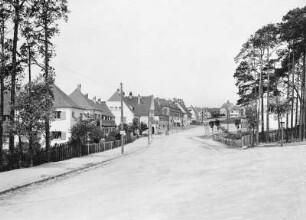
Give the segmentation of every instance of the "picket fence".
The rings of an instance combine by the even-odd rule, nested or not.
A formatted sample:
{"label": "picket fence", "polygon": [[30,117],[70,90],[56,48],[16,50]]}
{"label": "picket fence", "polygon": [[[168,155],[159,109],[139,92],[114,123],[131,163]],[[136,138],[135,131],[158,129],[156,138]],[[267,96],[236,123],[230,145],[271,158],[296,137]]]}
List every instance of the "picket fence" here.
{"label": "picket fence", "polygon": [[[55,162],[65,160],[76,157],[79,157],[95,153],[103,152],[117,148],[121,146],[121,140],[117,140],[113,141],[97,143],[81,145],[70,143],[59,144],[51,147],[48,153],[44,148],[34,150],[32,159],[29,151],[25,151],[21,152],[16,150],[15,152],[11,153],[8,151],[4,151],[2,162],[2,166],[0,167],[0,171],[6,171],[23,167],[29,167],[32,160],[32,165],[35,166],[45,163],[50,162]],[[134,141],[139,137],[136,136],[134,137],[124,137],[123,141],[125,145]],[[48,158],[48,154],[49,156],[49,161]]]}

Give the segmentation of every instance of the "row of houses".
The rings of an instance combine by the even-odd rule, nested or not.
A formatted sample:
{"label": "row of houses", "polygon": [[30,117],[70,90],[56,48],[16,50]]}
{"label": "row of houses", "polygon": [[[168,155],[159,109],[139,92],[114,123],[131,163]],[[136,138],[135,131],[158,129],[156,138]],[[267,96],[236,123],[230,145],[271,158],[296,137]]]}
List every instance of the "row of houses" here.
{"label": "row of houses", "polygon": [[[186,107],[184,100],[175,98],[174,99],[156,98],[152,95],[148,96],[135,95],[131,92],[127,95],[123,94],[122,100],[123,112],[123,123],[132,124],[134,120],[138,120],[139,123],[150,124],[152,134],[165,132],[175,127],[187,127],[194,123],[201,123],[206,119],[212,118],[216,115],[221,115],[226,116],[230,113],[230,117],[240,117],[240,110],[230,102],[224,104],[219,108],[212,108]],[[51,123],[51,131],[52,139],[51,144],[64,143],[68,141],[71,136],[71,129],[79,120],[86,119],[94,119],[96,125],[104,131],[106,135],[111,131],[117,128],[121,123],[121,95],[118,90],[106,101],[101,101],[101,99],[95,97],[89,98],[87,94],[82,92],[81,84],[79,84],[73,92],[69,96],[56,85],[53,86],[54,102],[54,119]],[[9,110],[8,106],[9,94],[5,93],[5,102],[4,115],[5,123],[9,123]],[[229,111],[224,109],[231,109]]]}
{"label": "row of houses", "polygon": [[239,107],[235,105],[229,101],[225,102],[220,108],[204,108],[191,106],[188,108],[191,114],[192,121],[195,122],[202,123],[204,120],[218,117],[233,118],[243,117],[244,115],[244,109]]}
{"label": "row of houses", "polygon": [[188,127],[191,123],[191,114],[189,110],[182,99],[172,99],[156,98],[152,95],[148,96],[135,95],[131,92],[126,96],[123,92],[122,103],[123,108],[121,109],[121,94],[118,90],[106,101],[102,101],[94,97],[91,99],[81,91],[81,85],[77,85],[77,88],[69,95],[65,94],[60,88],[55,85],[53,89],[54,97],[54,111],[55,119],[51,122],[52,142],[51,144],[67,142],[71,135],[70,130],[78,121],[78,120],[91,118],[95,119],[97,126],[104,130],[106,134],[115,129],[121,124],[121,111],[123,112],[123,123],[132,124],[135,119],[140,123],[150,124],[152,134],[164,132],[175,127]]}

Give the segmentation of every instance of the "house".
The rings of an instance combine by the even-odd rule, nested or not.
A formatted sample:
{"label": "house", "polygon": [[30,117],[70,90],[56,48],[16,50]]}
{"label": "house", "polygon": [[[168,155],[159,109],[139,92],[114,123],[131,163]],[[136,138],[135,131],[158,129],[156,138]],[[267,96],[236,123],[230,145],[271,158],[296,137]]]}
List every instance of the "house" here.
{"label": "house", "polygon": [[84,108],[75,102],[59,88],[55,85],[53,86],[54,102],[54,121],[51,122],[50,130],[52,139],[51,141],[51,145],[67,142],[71,136],[71,134],[70,129],[76,124],[78,120],[84,112]]}
{"label": "house", "polygon": [[174,99],[174,101],[175,101],[177,105],[180,109],[183,114],[183,119],[182,124],[185,128],[186,127],[190,126],[191,122],[192,115],[186,106],[183,99]]}
{"label": "house", "polygon": [[220,115],[224,115],[222,116],[228,117],[226,116],[233,118],[242,116],[241,115],[241,109],[237,106],[236,106],[232,103],[228,101],[222,105],[220,111]]}
{"label": "house", "polygon": [[132,92],[130,92],[129,95],[124,97],[124,102],[132,109],[134,114],[134,118],[136,118],[140,121],[138,122],[142,122],[148,125],[149,119],[151,116],[151,121],[149,122],[152,122],[154,114],[154,97],[152,96],[143,96],[137,95],[139,96],[134,96],[133,97]]}
{"label": "house", "polygon": [[235,105],[229,101],[228,101],[222,105],[220,109],[220,114],[221,116],[230,117],[230,114]]}
{"label": "house", "polygon": [[[121,95],[119,91],[116,91],[108,100],[106,103],[106,104],[115,118],[115,123],[118,125],[122,124],[121,123]],[[134,116],[134,108],[126,103],[124,97],[122,103],[123,105],[123,123],[125,123],[129,124],[133,122]]]}
{"label": "house", "polygon": [[231,111],[230,113],[230,117],[232,118],[236,118],[241,116],[241,111],[239,107],[238,106],[234,106]]}
{"label": "house", "polygon": [[107,134],[112,130],[116,128],[117,126],[116,127],[115,117],[107,106],[105,102],[102,102],[100,98],[97,100],[94,96],[93,100],[88,98],[88,94],[83,94],[81,90],[81,86],[80,83],[77,87],[69,96],[73,101],[84,109],[83,113],[80,115],[81,119],[90,119],[96,121],[96,125],[102,129]]}
{"label": "house", "polygon": [[[156,129],[156,123],[154,123],[154,96],[133,96],[131,91],[128,96],[123,96],[122,100],[123,108],[123,123],[129,124],[133,123],[133,120],[136,119],[141,123],[141,122],[147,125],[149,124],[149,119],[152,126],[152,133],[154,133]],[[109,99],[106,103],[110,110],[114,116],[117,124],[121,124],[121,96],[119,91],[116,91]]]}
{"label": "house", "polygon": [[197,116],[197,112],[196,112],[194,107],[192,106],[191,105],[188,109],[191,115],[191,120],[192,122],[196,122],[198,120]]}
{"label": "house", "polygon": [[154,101],[155,108],[154,111],[154,119],[157,125],[158,131],[159,132],[163,133],[167,131],[169,128],[169,121],[170,123],[169,117],[170,113],[170,109],[167,104],[167,102],[165,99],[155,98]]}
{"label": "house", "polygon": [[[156,98],[155,101],[156,106],[156,110],[155,113],[158,118],[158,120],[159,128],[164,130],[166,127],[164,126],[167,126],[167,130],[172,128],[175,127],[179,127],[183,126],[183,119],[184,115],[182,111],[176,102],[171,100],[167,100],[162,98]],[[168,122],[165,121],[168,120]]]}

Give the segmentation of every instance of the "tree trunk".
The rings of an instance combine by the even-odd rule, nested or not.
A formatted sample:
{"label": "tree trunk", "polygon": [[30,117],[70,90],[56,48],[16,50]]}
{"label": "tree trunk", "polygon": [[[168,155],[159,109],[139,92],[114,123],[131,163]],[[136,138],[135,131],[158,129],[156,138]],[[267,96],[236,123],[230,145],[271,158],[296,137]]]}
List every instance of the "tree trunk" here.
{"label": "tree trunk", "polygon": [[[16,0],[15,3],[14,9],[15,13],[14,22],[14,29],[13,42],[12,59],[12,63],[11,82],[11,92],[10,97],[11,95],[10,112],[10,122],[12,126],[14,126],[15,120],[15,110],[14,110],[16,91],[16,85],[17,65],[17,52],[18,34],[20,19],[20,9],[19,0]],[[12,154],[14,150],[14,131],[10,130],[9,137],[9,149]]]}
{"label": "tree trunk", "polygon": [[261,138],[263,141],[264,137],[264,108],[263,91],[263,75],[263,53],[265,52],[261,52],[260,63],[260,69],[259,86],[259,92],[260,108],[261,118],[260,122],[261,126]]}
{"label": "tree trunk", "polygon": [[[290,97],[290,77],[289,72],[288,70],[287,82],[288,80],[287,87],[287,101]],[[287,110],[286,115],[286,132],[288,132],[289,122],[289,114]],[[288,137],[290,136],[286,135],[286,142],[288,142]]]}
{"label": "tree trunk", "polygon": [[33,165],[33,152],[34,154],[33,145],[33,135],[31,130],[33,129],[30,129],[29,142],[29,150],[30,158],[30,162],[29,166],[32,167]]}
{"label": "tree trunk", "polygon": [[4,50],[4,18],[2,21],[0,33],[1,41],[1,67],[0,86],[1,86],[0,91],[0,102],[1,100],[0,107],[0,171],[2,170],[3,162],[3,133],[4,127],[3,129],[4,115],[4,77],[5,73]]}
{"label": "tree trunk", "polygon": [[268,83],[267,81],[267,101],[266,118],[266,141],[269,142],[269,116],[270,102],[269,97],[270,99],[270,53],[269,48],[268,46],[267,53],[267,61],[268,65],[267,76]]}
{"label": "tree trunk", "polygon": [[294,96],[295,92],[294,92],[295,76],[295,71],[294,69],[295,65],[294,52],[293,50],[292,59],[291,71],[292,75],[292,85],[291,90],[292,88],[291,100],[292,98],[291,103],[291,141],[293,140],[294,136],[293,137],[294,119],[294,100],[295,102]]}
{"label": "tree trunk", "polygon": [[[44,11],[44,50],[45,48],[44,55],[44,66],[45,74],[44,72],[46,82],[48,81],[49,77],[49,53],[48,34],[49,33],[48,26],[48,3],[46,3]],[[45,120],[45,125],[46,141],[45,145],[46,149],[47,160],[49,163],[50,157],[49,153],[50,147],[50,121],[48,117],[46,117]]]}
{"label": "tree trunk", "polygon": [[[303,68],[301,79],[301,95],[300,110],[299,127],[299,133],[300,139],[302,142],[303,138],[304,134],[303,136],[304,130],[303,132],[304,122],[304,117],[305,101],[305,68]],[[303,56],[303,64],[305,61],[305,53]]]}
{"label": "tree trunk", "polygon": [[306,124],[306,114],[305,110],[306,104],[306,97],[305,99],[306,93],[306,85],[305,87],[306,83],[305,81],[306,79],[306,52],[304,52],[303,55],[303,69],[304,83],[304,87],[303,94],[304,92],[303,101],[304,101],[303,104],[303,138],[305,138]]}

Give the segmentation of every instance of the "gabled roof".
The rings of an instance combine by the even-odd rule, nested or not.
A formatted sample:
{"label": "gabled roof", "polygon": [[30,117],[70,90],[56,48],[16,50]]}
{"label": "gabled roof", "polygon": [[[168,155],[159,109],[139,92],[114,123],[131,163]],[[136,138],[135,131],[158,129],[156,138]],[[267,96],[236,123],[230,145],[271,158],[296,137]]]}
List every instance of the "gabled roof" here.
{"label": "gabled roof", "polygon": [[84,109],[81,106],[76,103],[67,95],[58,87],[55,85],[53,85],[53,88],[52,88],[54,96],[54,107],[57,108],[73,108]]}
{"label": "gabled roof", "polygon": [[124,97],[124,102],[132,109],[133,109],[135,115],[140,117],[141,116],[148,116],[151,105],[153,100],[153,96],[137,96],[139,97],[131,96],[126,96],[128,97]]}
{"label": "gabled roof", "polygon": [[107,106],[105,102],[101,102],[97,103],[98,108],[99,106],[100,111],[102,111],[102,114],[106,116],[113,117],[114,117],[114,116],[110,110]]}
{"label": "gabled roof", "polygon": [[110,101],[121,101],[121,97],[119,92],[117,91],[107,100]]}
{"label": "gabled roof", "polygon": [[96,110],[94,104],[95,103],[89,102],[92,100],[89,100],[86,96],[81,93],[81,88],[79,87],[77,87],[69,96],[73,101],[84,109],[89,110]]}
{"label": "gabled roof", "polygon": [[[153,98],[153,96],[134,96],[131,95],[127,96],[123,96],[123,101],[127,106],[134,114],[136,116],[140,116],[138,117],[144,116],[148,116],[151,105]],[[117,102],[121,101],[121,96],[119,92],[117,91],[107,100],[111,102],[113,102],[111,101]]]}

